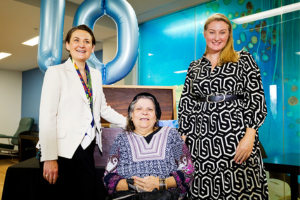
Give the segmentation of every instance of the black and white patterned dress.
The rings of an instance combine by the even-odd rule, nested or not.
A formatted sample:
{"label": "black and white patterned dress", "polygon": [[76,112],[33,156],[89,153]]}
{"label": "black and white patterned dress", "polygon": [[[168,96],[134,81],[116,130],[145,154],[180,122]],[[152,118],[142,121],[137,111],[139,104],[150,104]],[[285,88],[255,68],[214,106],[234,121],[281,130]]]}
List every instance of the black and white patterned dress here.
{"label": "black and white patterned dress", "polygon": [[[243,138],[247,127],[253,128],[257,130],[263,123],[267,114],[267,111],[264,94],[259,68],[250,54],[244,51],[239,51],[240,58],[237,63],[228,63],[218,67],[217,65],[211,73],[211,64],[209,60],[204,57],[191,63],[188,70],[179,106],[179,133],[182,135],[187,135],[187,143],[192,156],[195,168],[195,178],[190,189],[190,193],[191,199],[237,199],[245,200],[268,199],[269,197],[266,176],[262,161],[261,154],[259,147],[258,132],[256,134],[253,149],[250,157],[242,164],[236,164],[233,160],[238,143]],[[232,101],[210,103],[204,102],[197,102],[197,97],[202,97],[217,93],[241,95],[245,98]]]}

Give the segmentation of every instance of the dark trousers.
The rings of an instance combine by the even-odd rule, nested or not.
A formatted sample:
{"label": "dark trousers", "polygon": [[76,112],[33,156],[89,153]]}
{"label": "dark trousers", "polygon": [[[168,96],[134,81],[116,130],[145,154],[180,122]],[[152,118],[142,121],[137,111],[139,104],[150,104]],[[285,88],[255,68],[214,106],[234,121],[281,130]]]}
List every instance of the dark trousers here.
{"label": "dark trousers", "polygon": [[[62,199],[83,200],[94,200],[96,195],[96,179],[94,159],[93,155],[95,146],[95,142],[94,140],[84,151],[80,144],[71,159],[58,157],[58,174],[59,176],[55,185],[51,185],[48,183],[44,183],[45,185],[43,195],[45,195],[46,199],[54,199],[58,200]],[[41,162],[41,169],[43,169],[43,162]]]}

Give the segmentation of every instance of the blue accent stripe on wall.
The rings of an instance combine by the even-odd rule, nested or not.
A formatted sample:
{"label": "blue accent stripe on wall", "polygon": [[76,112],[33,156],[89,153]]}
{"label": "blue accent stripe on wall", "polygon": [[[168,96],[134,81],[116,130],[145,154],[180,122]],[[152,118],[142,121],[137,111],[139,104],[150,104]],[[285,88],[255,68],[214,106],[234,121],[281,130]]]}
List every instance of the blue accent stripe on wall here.
{"label": "blue accent stripe on wall", "polygon": [[44,77],[44,74],[40,71],[39,67],[31,70],[25,71],[22,74],[22,100],[21,117],[30,117],[34,118],[35,122],[36,125],[38,126],[33,128],[38,130],[39,118],[39,112],[41,93],[42,85]]}

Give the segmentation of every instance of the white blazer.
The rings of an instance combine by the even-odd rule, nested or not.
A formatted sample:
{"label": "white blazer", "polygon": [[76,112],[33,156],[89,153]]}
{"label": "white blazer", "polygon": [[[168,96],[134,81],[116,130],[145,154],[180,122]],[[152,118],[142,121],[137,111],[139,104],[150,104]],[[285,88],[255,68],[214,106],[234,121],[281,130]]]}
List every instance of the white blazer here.
{"label": "white blazer", "polygon": [[[59,156],[67,158],[71,158],[82,141],[85,134],[92,121],[92,116],[89,104],[82,84],[75,68],[70,58],[63,64],[50,67],[45,74],[42,90],[40,107],[39,128],[39,142],[37,147],[41,149],[41,161],[52,160],[57,160]],[[100,150],[102,151],[101,129],[100,116],[112,123],[124,128],[126,124],[126,118],[107,105],[104,93],[102,87],[102,77],[100,71],[90,68],[89,67],[92,84],[94,120],[98,134],[96,134],[96,142],[98,145]]]}

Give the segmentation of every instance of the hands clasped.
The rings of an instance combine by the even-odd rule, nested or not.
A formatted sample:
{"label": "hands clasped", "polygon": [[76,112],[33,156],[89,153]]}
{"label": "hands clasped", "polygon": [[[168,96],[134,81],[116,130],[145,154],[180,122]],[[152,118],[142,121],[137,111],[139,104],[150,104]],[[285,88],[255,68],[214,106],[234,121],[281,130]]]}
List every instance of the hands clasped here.
{"label": "hands clasped", "polygon": [[143,190],[147,191],[151,191],[156,188],[159,189],[159,177],[149,176],[142,178],[135,176],[133,176],[132,179],[134,179],[134,185]]}

